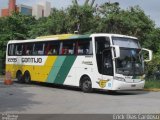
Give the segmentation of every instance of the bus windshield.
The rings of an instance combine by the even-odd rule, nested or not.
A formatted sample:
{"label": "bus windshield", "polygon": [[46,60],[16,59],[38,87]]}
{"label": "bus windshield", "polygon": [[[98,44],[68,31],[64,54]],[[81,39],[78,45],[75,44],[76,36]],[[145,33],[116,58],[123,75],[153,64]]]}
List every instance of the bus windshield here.
{"label": "bus windshield", "polygon": [[119,47],[130,48],[140,48],[140,47],[139,43],[137,39],[128,38],[118,37],[112,37],[113,43],[114,45],[118,45]]}
{"label": "bus windshield", "polygon": [[119,45],[120,47],[120,57],[116,59],[115,63],[116,68],[116,72],[117,74],[121,74],[129,76],[138,75],[143,75],[144,73],[143,57],[142,56],[140,47],[138,41],[133,39],[123,38],[125,39],[121,38],[116,38],[118,37],[114,38],[113,37],[113,42],[115,45]]}

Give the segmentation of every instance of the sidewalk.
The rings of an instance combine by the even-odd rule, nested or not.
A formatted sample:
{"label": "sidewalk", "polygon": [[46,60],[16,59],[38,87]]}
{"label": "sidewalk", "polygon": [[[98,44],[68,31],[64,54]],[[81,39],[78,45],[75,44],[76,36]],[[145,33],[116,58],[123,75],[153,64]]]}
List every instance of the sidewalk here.
{"label": "sidewalk", "polygon": [[158,88],[146,88],[148,89],[144,89],[144,91],[149,91],[156,92],[160,92],[160,89]]}

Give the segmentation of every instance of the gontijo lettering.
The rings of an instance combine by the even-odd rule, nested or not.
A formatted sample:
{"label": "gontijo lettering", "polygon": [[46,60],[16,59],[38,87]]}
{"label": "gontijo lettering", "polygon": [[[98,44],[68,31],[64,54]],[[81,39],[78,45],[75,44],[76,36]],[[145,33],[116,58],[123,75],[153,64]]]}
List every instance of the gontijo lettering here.
{"label": "gontijo lettering", "polygon": [[42,58],[23,58],[21,59],[22,63],[42,63]]}

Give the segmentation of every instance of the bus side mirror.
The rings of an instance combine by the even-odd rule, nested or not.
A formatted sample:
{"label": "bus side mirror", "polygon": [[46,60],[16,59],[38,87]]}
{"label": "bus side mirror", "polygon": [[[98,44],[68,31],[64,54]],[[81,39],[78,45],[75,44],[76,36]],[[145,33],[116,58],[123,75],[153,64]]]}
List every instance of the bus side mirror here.
{"label": "bus side mirror", "polygon": [[143,60],[146,62],[148,62],[152,60],[152,51],[148,49],[144,48],[142,48],[143,51],[147,51],[149,56],[149,59],[147,60]]}
{"label": "bus side mirror", "polygon": [[113,59],[119,58],[120,56],[120,50],[119,46],[115,45],[111,45],[111,46],[114,50],[114,54]]}

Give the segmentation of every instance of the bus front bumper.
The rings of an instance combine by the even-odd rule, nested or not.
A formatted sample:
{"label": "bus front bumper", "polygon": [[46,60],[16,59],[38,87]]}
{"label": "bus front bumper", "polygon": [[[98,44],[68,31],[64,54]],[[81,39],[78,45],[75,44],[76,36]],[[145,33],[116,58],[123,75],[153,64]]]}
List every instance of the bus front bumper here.
{"label": "bus front bumper", "polygon": [[122,81],[114,80],[113,81],[113,85],[112,90],[142,90],[144,88],[145,82],[144,80],[139,82],[133,82],[131,83]]}

